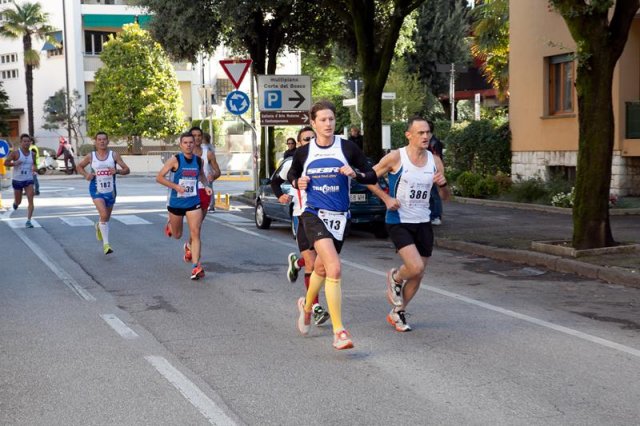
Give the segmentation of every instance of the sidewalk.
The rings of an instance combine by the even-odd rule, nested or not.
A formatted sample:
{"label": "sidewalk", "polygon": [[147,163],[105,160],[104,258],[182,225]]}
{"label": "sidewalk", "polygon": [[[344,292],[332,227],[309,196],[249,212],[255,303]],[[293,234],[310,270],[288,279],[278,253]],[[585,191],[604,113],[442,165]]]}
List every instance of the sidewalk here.
{"label": "sidewalk", "polygon": [[[571,273],[616,284],[640,288],[640,249],[634,252],[572,258],[552,255],[538,252],[531,249],[531,241],[571,240],[573,228],[571,210],[548,206],[475,199],[458,198],[444,203],[442,225],[434,227],[437,247],[461,251],[494,259],[541,267],[558,272]],[[611,212],[610,220],[614,239],[620,243],[633,243],[640,244],[640,209],[618,209]],[[233,200],[254,206],[254,200],[241,196],[234,196]]]}
{"label": "sidewalk", "polygon": [[[443,225],[434,227],[437,247],[459,250],[496,259],[536,266],[541,266],[555,271],[573,273],[593,279],[599,279],[612,283],[640,288],[640,249],[634,252],[572,258],[568,258],[536,252],[531,249],[531,241],[571,240],[573,228],[571,210],[544,206],[459,198],[444,204]],[[640,244],[640,213],[637,209],[621,210],[613,211],[610,217],[611,226],[614,239],[619,242]]]}

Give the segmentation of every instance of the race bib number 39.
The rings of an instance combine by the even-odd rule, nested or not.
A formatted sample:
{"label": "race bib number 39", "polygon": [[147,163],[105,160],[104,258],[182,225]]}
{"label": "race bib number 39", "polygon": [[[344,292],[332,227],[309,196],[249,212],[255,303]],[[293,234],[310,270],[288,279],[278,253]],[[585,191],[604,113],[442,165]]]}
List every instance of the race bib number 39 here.
{"label": "race bib number 39", "polygon": [[178,180],[178,185],[184,188],[186,190],[182,193],[178,193],[178,198],[185,198],[195,196],[197,195],[196,188],[197,183],[196,179],[192,178],[182,178]]}
{"label": "race bib number 39", "polygon": [[97,169],[96,172],[96,182],[97,192],[102,194],[113,193],[113,178],[109,169]]}
{"label": "race bib number 39", "polygon": [[322,221],[327,229],[332,235],[336,240],[341,241],[343,240],[345,229],[346,229],[347,219],[346,213],[342,212],[336,212],[320,209],[318,212],[318,216]]}

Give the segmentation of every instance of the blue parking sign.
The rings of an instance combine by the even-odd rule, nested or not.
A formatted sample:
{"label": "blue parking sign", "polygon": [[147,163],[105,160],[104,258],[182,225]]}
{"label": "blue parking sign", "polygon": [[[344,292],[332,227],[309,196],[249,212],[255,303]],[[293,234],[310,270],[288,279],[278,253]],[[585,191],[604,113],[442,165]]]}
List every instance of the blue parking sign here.
{"label": "blue parking sign", "polygon": [[10,150],[10,146],[8,142],[5,140],[0,139],[0,158],[4,158],[5,157],[9,154]]}
{"label": "blue parking sign", "polygon": [[265,90],[264,95],[264,109],[282,109],[282,90]]}

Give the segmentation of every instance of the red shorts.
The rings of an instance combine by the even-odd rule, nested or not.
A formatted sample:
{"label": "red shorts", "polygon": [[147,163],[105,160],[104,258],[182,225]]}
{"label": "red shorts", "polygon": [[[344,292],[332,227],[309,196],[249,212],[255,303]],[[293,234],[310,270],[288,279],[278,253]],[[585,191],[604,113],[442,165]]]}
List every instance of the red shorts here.
{"label": "red shorts", "polygon": [[212,196],[213,195],[208,195],[205,188],[199,188],[198,191],[199,196],[201,204],[201,209],[206,212],[208,209],[211,202]]}

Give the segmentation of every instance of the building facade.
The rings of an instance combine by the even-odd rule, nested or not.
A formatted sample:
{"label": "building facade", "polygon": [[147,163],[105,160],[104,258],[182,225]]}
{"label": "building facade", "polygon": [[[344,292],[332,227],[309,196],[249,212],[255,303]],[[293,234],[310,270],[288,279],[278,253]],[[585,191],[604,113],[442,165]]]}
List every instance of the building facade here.
{"label": "building facade", "polygon": [[[575,88],[576,63],[573,56],[576,51],[576,46],[562,17],[548,7],[547,3],[536,0],[510,0],[509,114],[512,133],[512,175],[514,179],[547,178],[554,174],[559,174],[571,179],[575,177],[578,143],[578,112]],[[613,103],[615,126],[615,135],[612,169],[611,193],[619,195],[640,195],[640,14],[634,19],[626,46],[615,70],[613,84]]]}

